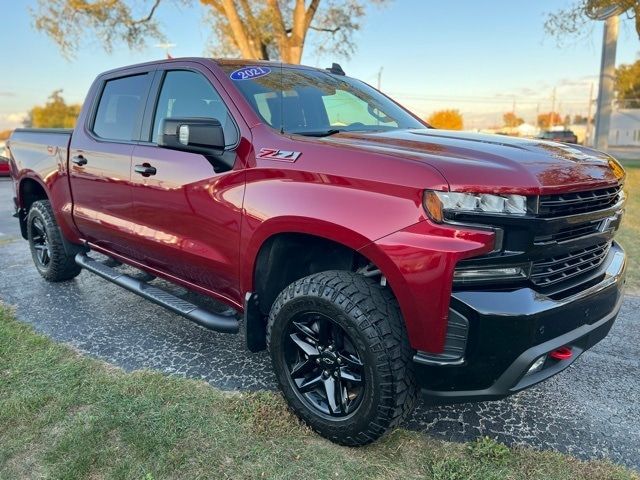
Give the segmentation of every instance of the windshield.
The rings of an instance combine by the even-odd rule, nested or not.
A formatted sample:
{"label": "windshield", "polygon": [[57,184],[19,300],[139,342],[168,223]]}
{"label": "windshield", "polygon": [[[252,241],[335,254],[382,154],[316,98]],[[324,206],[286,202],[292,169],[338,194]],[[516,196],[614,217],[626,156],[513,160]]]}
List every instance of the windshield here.
{"label": "windshield", "polygon": [[426,127],[403,109],[371,87],[360,81],[344,76],[322,71],[288,67],[272,67],[258,66],[241,68],[237,65],[222,66],[242,94],[261,118],[272,127],[287,133],[310,134],[329,134],[341,131],[381,131]]}

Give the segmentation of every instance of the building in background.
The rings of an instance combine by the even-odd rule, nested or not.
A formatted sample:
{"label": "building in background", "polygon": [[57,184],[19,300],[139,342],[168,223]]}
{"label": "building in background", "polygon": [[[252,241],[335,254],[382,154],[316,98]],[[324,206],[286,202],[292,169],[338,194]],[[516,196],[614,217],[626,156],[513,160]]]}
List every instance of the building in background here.
{"label": "building in background", "polygon": [[612,114],[609,136],[609,145],[618,147],[625,146],[640,146],[640,109],[620,109]]}

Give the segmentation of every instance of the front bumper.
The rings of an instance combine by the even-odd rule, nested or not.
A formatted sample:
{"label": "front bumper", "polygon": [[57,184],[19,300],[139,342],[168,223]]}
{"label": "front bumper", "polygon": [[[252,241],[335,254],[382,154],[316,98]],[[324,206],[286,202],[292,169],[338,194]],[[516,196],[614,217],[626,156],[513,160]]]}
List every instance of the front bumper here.
{"label": "front bumper", "polygon": [[[417,380],[425,396],[434,403],[450,403],[498,399],[520,391],[553,376],[571,365],[581,354],[604,338],[608,333],[618,313],[622,301],[625,267],[625,255],[621,247],[614,243],[604,263],[580,291],[561,300],[554,300],[527,287],[509,291],[491,291],[469,290],[453,292],[450,307],[469,323],[464,356],[456,361],[439,361],[431,355],[419,352],[414,356],[414,367]],[[542,369],[527,375],[528,370],[539,357],[563,346],[571,346],[573,357],[564,361],[547,358]]]}

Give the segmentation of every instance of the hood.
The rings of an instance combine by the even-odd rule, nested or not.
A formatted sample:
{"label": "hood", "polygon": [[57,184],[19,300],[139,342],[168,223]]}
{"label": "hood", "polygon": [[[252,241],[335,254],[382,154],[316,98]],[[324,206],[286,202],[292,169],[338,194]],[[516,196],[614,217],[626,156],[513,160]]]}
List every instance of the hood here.
{"label": "hood", "polygon": [[542,140],[431,129],[421,129],[371,133],[345,132],[321,139],[323,141],[427,163],[439,171],[449,183],[450,189],[456,191],[535,194],[587,190],[617,184],[623,179],[624,172],[618,163],[610,156],[598,151],[587,148]]}

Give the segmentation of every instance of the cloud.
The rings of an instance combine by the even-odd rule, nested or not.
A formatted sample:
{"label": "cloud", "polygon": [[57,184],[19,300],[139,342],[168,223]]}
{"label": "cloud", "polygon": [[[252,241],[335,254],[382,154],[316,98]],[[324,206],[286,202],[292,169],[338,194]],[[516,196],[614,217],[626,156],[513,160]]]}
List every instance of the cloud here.
{"label": "cloud", "polygon": [[11,97],[15,96],[15,94],[14,92],[6,91],[0,91],[0,97]]}
{"label": "cloud", "polygon": [[0,130],[11,129],[21,126],[23,122],[27,115],[27,112],[13,112],[9,113],[0,113]]}
{"label": "cloud", "polygon": [[0,121],[11,122],[21,122],[26,118],[27,114],[26,112],[14,112],[12,113],[8,113],[0,114]]}

